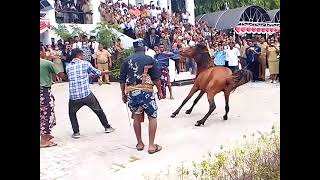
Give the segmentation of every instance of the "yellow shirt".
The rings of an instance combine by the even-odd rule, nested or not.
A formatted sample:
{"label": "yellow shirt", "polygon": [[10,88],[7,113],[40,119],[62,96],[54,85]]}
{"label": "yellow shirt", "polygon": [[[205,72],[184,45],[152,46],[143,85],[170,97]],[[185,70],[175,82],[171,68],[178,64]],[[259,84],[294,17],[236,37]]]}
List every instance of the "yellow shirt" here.
{"label": "yellow shirt", "polygon": [[262,44],[259,44],[259,46],[261,49],[261,53],[260,57],[265,58],[266,58],[267,54],[267,50],[268,46],[266,42]]}
{"label": "yellow shirt", "polygon": [[110,59],[111,55],[107,50],[103,49],[102,51],[98,50],[96,53],[96,55],[97,63],[101,63],[104,64],[109,62],[109,57]]}

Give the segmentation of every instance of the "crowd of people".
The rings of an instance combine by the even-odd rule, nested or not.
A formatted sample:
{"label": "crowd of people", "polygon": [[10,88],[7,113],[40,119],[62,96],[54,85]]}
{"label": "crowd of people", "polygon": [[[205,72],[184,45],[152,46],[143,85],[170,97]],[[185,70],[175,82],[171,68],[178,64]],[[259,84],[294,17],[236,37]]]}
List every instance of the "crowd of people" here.
{"label": "crowd of people", "polygon": [[[157,51],[162,48],[162,53],[170,54],[171,59],[179,59],[179,63],[180,71],[191,71],[192,74],[196,73],[196,64],[190,59],[179,56],[179,52],[182,48],[194,46],[197,43],[203,43],[207,44],[210,54],[215,64],[229,67],[233,71],[239,70],[239,66],[249,68],[253,73],[254,77],[254,81],[265,81],[265,70],[267,65],[269,67],[271,82],[276,83],[279,72],[280,34],[273,34],[266,39],[264,35],[258,35],[249,37],[245,37],[234,35],[233,31],[217,31],[216,29],[209,27],[208,23],[203,21],[194,23],[195,25],[188,24],[189,14],[185,10],[181,12],[171,13],[165,9],[162,9],[152,4],[136,6],[119,2],[106,1],[101,3],[99,10],[103,20],[110,24],[118,24],[123,30],[124,34],[135,39],[140,38],[144,40],[148,48]],[[163,59],[162,54],[159,58]]]}
{"label": "crowd of people", "polygon": [[[90,39],[85,34],[81,36],[76,36],[66,41],[59,40],[55,43],[53,41],[51,45],[46,45],[40,44],[43,49],[45,53],[43,58],[52,61],[59,71],[60,72],[66,73],[66,67],[72,59],[71,51],[77,48],[81,49],[84,53],[84,59],[92,64],[96,68],[102,71],[109,70],[112,66],[112,61],[117,58],[117,57],[124,49],[121,43],[120,39],[114,40],[113,46],[109,47],[103,47],[103,45],[98,43],[95,36],[90,36]],[[97,80],[101,86],[103,83],[110,84],[109,76],[107,74]],[[63,81],[58,75],[53,77],[54,82],[61,82]],[[93,76],[90,80],[91,83],[96,80]]]}
{"label": "crowd of people", "polygon": [[93,8],[91,3],[90,0],[76,0],[78,1],[70,0],[55,0],[54,9],[55,7],[55,15],[57,23],[67,23],[88,24],[92,24],[92,14]]}

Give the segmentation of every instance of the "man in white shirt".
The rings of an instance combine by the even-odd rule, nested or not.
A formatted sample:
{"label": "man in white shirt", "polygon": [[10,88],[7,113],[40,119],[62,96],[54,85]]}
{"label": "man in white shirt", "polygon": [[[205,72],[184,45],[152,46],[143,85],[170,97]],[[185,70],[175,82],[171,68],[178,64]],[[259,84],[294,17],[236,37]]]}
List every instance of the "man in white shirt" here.
{"label": "man in white shirt", "polygon": [[99,44],[96,40],[96,37],[94,36],[90,36],[90,40],[89,44],[88,44],[91,50],[92,50],[93,58],[96,58],[94,56],[96,52],[97,52],[99,48]]}
{"label": "man in white shirt", "polygon": [[151,15],[151,20],[153,17],[157,18],[158,14],[158,10],[156,10],[154,3],[151,7],[150,13]]}
{"label": "man in white shirt", "polygon": [[74,36],[74,41],[75,41],[72,46],[72,49],[76,49],[77,48],[81,49],[82,47],[82,42],[81,42],[79,37],[78,36]]}
{"label": "man in white shirt", "polygon": [[229,47],[230,48],[225,50],[226,54],[226,61],[228,62],[228,66],[232,71],[233,72],[234,72],[239,70],[239,65],[238,67],[239,62],[240,54],[239,50],[236,48],[233,47],[235,46],[234,42],[230,42]]}

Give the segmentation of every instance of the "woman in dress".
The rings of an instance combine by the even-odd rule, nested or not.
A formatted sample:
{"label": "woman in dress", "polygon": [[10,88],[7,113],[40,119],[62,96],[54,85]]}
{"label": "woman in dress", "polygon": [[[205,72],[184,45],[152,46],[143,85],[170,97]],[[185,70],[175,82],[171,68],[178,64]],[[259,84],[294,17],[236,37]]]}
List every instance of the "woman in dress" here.
{"label": "woman in dress", "polygon": [[[54,65],[58,70],[60,72],[64,72],[63,64],[61,60],[62,55],[62,51],[58,49],[60,48],[57,46],[55,46],[55,50],[52,51],[52,58]],[[55,77],[55,81],[61,83],[62,81],[62,79],[60,77],[56,76]]]}
{"label": "woman in dress", "polygon": [[279,59],[277,57],[280,51],[280,50],[275,44],[274,40],[271,40],[270,43],[269,47],[267,49],[267,58],[268,64],[270,75],[270,82],[272,83],[276,83],[277,76],[279,73]]}

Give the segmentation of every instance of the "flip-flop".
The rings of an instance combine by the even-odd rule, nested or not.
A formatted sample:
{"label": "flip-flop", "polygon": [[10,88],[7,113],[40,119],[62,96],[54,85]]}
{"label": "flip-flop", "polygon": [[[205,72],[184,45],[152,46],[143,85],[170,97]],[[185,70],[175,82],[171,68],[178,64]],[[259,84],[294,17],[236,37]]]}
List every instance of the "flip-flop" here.
{"label": "flip-flop", "polygon": [[40,144],[40,148],[45,148],[50,147],[57,146],[57,144],[53,142],[49,141],[49,144],[46,145]]}
{"label": "flip-flop", "polygon": [[160,145],[156,144],[155,143],[156,149],[152,151],[150,150],[148,150],[149,155],[150,154],[153,154],[162,150],[162,147]]}
{"label": "flip-flop", "polygon": [[138,144],[137,143],[136,148],[139,152],[140,151],[144,150],[144,144],[142,148],[138,148]]}

